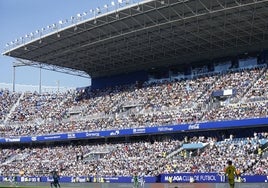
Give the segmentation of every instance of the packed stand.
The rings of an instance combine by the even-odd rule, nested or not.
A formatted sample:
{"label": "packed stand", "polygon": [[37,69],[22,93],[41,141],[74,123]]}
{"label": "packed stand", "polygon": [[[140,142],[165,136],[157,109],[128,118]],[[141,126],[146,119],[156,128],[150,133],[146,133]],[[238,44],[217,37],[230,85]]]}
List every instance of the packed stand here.
{"label": "packed stand", "polygon": [[[56,169],[60,171],[62,176],[67,176],[110,175],[131,175],[135,171],[141,171],[148,175],[156,175],[157,162],[160,158],[165,157],[165,154],[175,149],[180,145],[181,141],[169,140],[161,141],[148,142],[143,141],[130,143],[106,144],[98,145],[73,145],[27,148],[22,148],[15,150],[17,151],[16,156],[12,150],[6,150],[0,154],[1,160],[5,162],[0,164],[0,170],[4,176],[12,173],[16,174],[21,171],[23,171],[23,175],[27,176],[36,175],[48,175],[50,171]],[[102,152],[102,157],[96,160],[94,156],[98,156]],[[24,156],[24,158],[16,158],[19,154]],[[92,157],[91,153],[96,153]],[[11,158],[14,154],[16,157]]]}
{"label": "packed stand", "polygon": [[[231,96],[231,102],[237,103],[244,95],[247,90],[251,85],[254,82],[259,78],[259,76],[263,74],[263,71],[267,70],[266,69],[266,67],[258,67],[256,68],[246,69],[246,68],[234,71],[230,71],[226,73],[220,75],[220,78],[213,84],[213,88],[212,86],[209,91],[212,92],[218,90],[226,90],[231,89],[235,91],[236,92],[234,96]],[[211,96],[210,92],[207,96]]]}
{"label": "packed stand", "polygon": [[4,121],[5,123],[6,118],[10,111],[12,107],[17,101],[19,98],[21,94],[19,93],[12,92],[7,89],[0,89],[0,137],[5,135],[6,132],[11,130],[4,126]]}
{"label": "packed stand", "polygon": [[[204,140],[201,136],[202,140],[198,140],[201,142],[205,142],[209,143],[207,147],[201,153],[198,149],[193,156],[182,153],[179,157],[175,156],[169,160],[165,159],[161,159],[162,166],[158,167],[163,169],[165,173],[181,173],[185,172],[194,173],[202,173],[211,172],[222,173],[226,167],[226,162],[229,160],[233,160],[233,162],[236,167],[242,175],[268,175],[267,167],[268,157],[262,157],[262,151],[260,141],[261,137],[252,137],[240,139],[234,139],[230,134],[230,138],[222,141],[218,141],[215,139],[211,138]],[[265,133],[261,133],[262,138],[268,139],[268,132],[263,132]]]}
{"label": "packed stand", "polygon": [[0,89],[0,123],[4,121],[5,116],[8,114],[11,109],[11,108],[17,101],[21,94],[19,93],[12,92],[7,89]]}
{"label": "packed stand", "polygon": [[238,120],[250,118],[255,118],[268,117],[268,101],[260,101],[262,102],[257,102],[241,103],[224,106],[219,107],[211,110],[207,112],[203,118],[203,120],[209,121],[234,120]]}
{"label": "packed stand", "polygon": [[268,90],[267,92],[268,84],[268,71],[265,71],[258,80],[257,80],[246,94],[245,97],[245,102],[265,101],[267,101],[268,99]]}
{"label": "packed stand", "polygon": [[[0,152],[0,157],[1,161],[0,168],[2,175],[16,174],[22,171],[24,176],[47,175],[53,170],[58,170],[62,176],[130,176],[137,172],[141,175],[156,176],[162,173],[204,172],[214,172],[218,173],[222,172],[226,165],[226,161],[232,159],[236,167],[244,175],[268,174],[267,170],[268,158],[263,156],[259,149],[261,147],[259,135],[262,135],[262,139],[268,139],[268,133],[264,132],[254,137],[238,139],[231,136],[227,139],[219,141],[214,137],[207,137],[202,136],[181,140],[168,137],[164,137],[153,140],[140,141],[120,143],[92,144],[71,144],[54,146],[26,147],[15,149],[5,149]],[[209,144],[201,150],[192,155],[182,155],[180,158],[176,155],[169,157],[167,156],[175,151],[179,150],[184,143],[200,142]]]}
{"label": "packed stand", "polygon": [[[127,89],[118,87],[114,90],[102,90],[96,93],[92,91],[90,99],[86,99],[78,101],[73,100],[73,98],[63,95],[49,95],[51,94],[40,95],[36,93],[26,95],[20,102],[10,119],[14,122],[19,121],[24,126],[13,126],[10,123],[10,128],[13,130],[9,136],[27,135],[57,132],[75,131],[84,130],[97,130],[110,129],[117,127],[124,128],[146,126],[154,126],[166,124],[173,124],[191,122],[198,118],[195,116],[201,116],[200,112],[190,109],[185,111],[177,110],[181,105],[185,107],[187,103],[192,104],[199,98],[213,80],[208,77],[191,81],[187,81],[167,83],[155,83],[139,89],[132,85]],[[136,117],[134,113],[127,114],[122,112],[123,106],[130,101],[136,101],[139,109],[145,111],[150,111],[138,113]],[[68,111],[65,109],[74,109],[79,106],[80,117],[85,121],[73,121],[71,116],[68,121],[64,121],[64,117],[68,117]],[[91,114],[99,114],[98,118],[84,118]],[[173,111],[161,112],[164,107],[173,109]],[[190,89],[186,92],[185,85],[190,85]],[[35,122],[32,120],[40,120]]]}
{"label": "packed stand", "polygon": [[[104,130],[118,128],[123,129],[125,128],[159,126],[190,123],[195,122],[218,121],[224,120],[263,117],[268,117],[267,102],[266,100],[250,102],[243,100],[234,103],[237,99],[248,96],[248,93],[252,93],[252,88],[265,88],[267,84],[267,68],[255,68],[253,69],[245,69],[237,71],[230,71],[224,74],[208,75],[189,80],[185,80],[156,83],[144,83],[143,87],[135,85],[125,86],[118,86],[114,88],[108,88],[100,90],[95,90],[89,93],[88,98],[83,98],[76,100],[75,93],[71,92],[54,94],[48,94],[26,93],[17,106],[9,119],[9,123],[5,127],[11,131],[6,132],[6,136],[19,136],[47,134],[62,132],[89,131]],[[224,105],[214,108],[207,108],[212,92],[219,89],[223,90],[228,89],[235,89],[236,93],[235,97],[231,97],[230,101]],[[267,97],[267,93],[262,92],[264,97]],[[20,123],[14,125],[14,122]]]}
{"label": "packed stand", "polygon": [[29,92],[24,93],[24,94],[23,98],[19,100],[19,104],[15,106],[15,110],[14,111],[9,118],[9,122],[17,122],[21,123],[25,122],[29,122],[31,123],[37,120],[41,120],[41,121],[45,120],[49,121],[51,120],[60,121],[66,114],[66,107],[63,103],[68,99],[73,99],[73,93],[68,91],[69,92],[63,93],[48,93],[40,94],[36,92],[33,93]]}

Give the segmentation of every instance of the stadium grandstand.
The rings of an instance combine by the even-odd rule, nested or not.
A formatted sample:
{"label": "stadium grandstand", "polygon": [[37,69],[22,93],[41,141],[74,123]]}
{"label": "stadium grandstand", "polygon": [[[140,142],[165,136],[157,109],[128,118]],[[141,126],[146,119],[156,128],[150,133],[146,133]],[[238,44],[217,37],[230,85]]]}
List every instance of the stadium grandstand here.
{"label": "stadium grandstand", "polygon": [[132,176],[136,174],[140,177],[147,177],[146,182],[189,182],[189,177],[193,176],[197,182],[216,183],[225,182],[223,175],[227,160],[232,160],[243,180],[249,182],[267,182],[268,172],[268,21],[268,0],[156,0],[132,1],[122,0],[126,5],[109,12],[84,19],[79,16],[69,25],[56,24],[43,34],[9,45],[3,54],[9,56],[26,65],[62,69],[63,72],[74,71],[81,76],[88,75],[92,78],[92,85],[62,92],[14,92],[4,88],[0,89],[0,181],[7,181],[13,176],[18,176],[20,181],[30,181],[48,182],[51,171],[58,170],[64,182],[124,182],[131,183]]}

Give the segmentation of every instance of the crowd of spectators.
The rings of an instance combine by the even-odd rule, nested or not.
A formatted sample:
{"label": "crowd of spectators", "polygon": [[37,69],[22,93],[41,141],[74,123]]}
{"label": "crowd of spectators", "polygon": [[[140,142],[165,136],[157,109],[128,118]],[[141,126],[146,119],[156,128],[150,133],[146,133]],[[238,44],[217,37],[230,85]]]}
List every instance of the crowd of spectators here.
{"label": "crowd of spectators", "polygon": [[17,101],[21,94],[19,93],[15,93],[8,91],[10,90],[4,89],[0,89],[0,124],[4,122],[6,116],[7,116],[15,102]]}
{"label": "crowd of spectators", "polygon": [[[244,175],[265,175],[268,173],[267,168],[268,157],[262,157],[262,151],[260,142],[259,137],[255,138],[254,137],[239,139],[234,139],[231,135],[231,137],[222,141],[217,142],[209,140],[208,145],[203,152],[198,153],[194,156],[190,157],[185,157],[175,158],[172,160],[162,160],[164,168],[166,173],[173,173],[192,172],[196,173],[198,172],[202,173],[209,172],[223,172],[227,165],[225,161],[233,160],[233,162],[239,172]],[[263,137],[261,138],[268,138],[268,133],[262,133]]]}
{"label": "crowd of spectators", "polygon": [[267,90],[268,86],[268,71],[265,71],[264,74],[262,74],[260,78],[256,80],[257,81],[253,83],[252,88],[251,86],[249,90],[245,95],[245,101],[250,102],[268,100]]}
{"label": "crowd of spectators", "polygon": [[[207,137],[201,136],[188,139],[177,139],[169,137],[164,137],[153,140],[149,140],[126,142],[98,144],[89,143],[85,144],[74,144],[51,146],[22,147],[15,149],[5,149],[0,152],[0,160],[1,158],[0,170],[3,175],[14,174],[20,173],[24,176],[48,175],[51,170],[58,170],[62,176],[131,176],[137,172],[141,175],[156,176],[162,173],[199,172],[215,172],[220,173],[225,167],[226,161],[232,159],[235,165],[240,171],[244,175],[268,174],[267,168],[268,158],[263,156],[259,150],[261,147],[260,136],[236,139],[232,137],[219,141],[214,137]],[[204,148],[192,155],[174,155],[168,158],[168,155],[175,151],[188,152],[185,150],[180,150],[185,142],[187,143],[200,142],[205,143]],[[268,139],[268,132],[259,133],[263,139]]]}
{"label": "crowd of spectators", "polygon": [[[204,75],[193,79],[146,83],[139,85],[119,86],[112,88],[106,88],[89,92],[87,97],[76,100],[76,91],[69,91],[65,93],[46,93],[42,94],[34,93],[24,93],[20,99],[16,93],[6,92],[0,99],[5,101],[0,105],[3,109],[4,114],[11,113],[6,119],[8,120],[4,127],[5,132],[4,135],[9,136],[35,135],[56,133],[60,132],[91,131],[123,128],[158,126],[190,123],[194,122],[215,121],[249,118],[264,117],[268,116],[267,92],[265,89],[267,85],[267,67],[244,69],[217,74],[209,75]],[[224,104],[213,108],[209,106],[212,96],[213,91],[232,89],[236,91],[234,95],[229,96]],[[13,105],[14,110],[10,110]]]}
{"label": "crowd of spectators", "polygon": [[[71,145],[28,148],[29,147],[21,148],[16,150],[8,149],[0,153],[0,157],[2,161],[0,167],[0,171],[4,174],[18,173],[19,171],[23,171],[25,176],[36,175],[47,175],[51,170],[56,169],[61,171],[61,175],[71,176],[86,175],[131,175],[136,171],[140,171],[144,172],[148,175],[156,175],[157,172],[153,170],[157,167],[157,159],[165,156],[165,154],[175,149],[179,145],[181,141],[170,140],[162,141],[146,142],[144,141],[128,143],[106,144],[99,145],[99,144],[94,145],[90,144],[86,145]],[[16,158],[20,153],[20,159]]]}
{"label": "crowd of spectators", "polygon": [[65,93],[45,93],[41,94],[41,95],[36,92],[28,92],[24,93],[23,97],[20,99],[14,110],[8,118],[9,122],[34,122],[37,120],[60,120],[65,116],[66,110],[66,100],[71,99],[75,98],[73,92],[69,91]]}
{"label": "crowd of spectators", "polygon": [[[90,131],[139,127],[159,126],[209,121],[217,121],[249,118],[268,117],[267,82],[268,71],[266,67],[225,72],[220,74],[204,75],[193,79],[146,83],[141,86],[131,85],[90,91],[86,97],[77,99],[77,91],[70,91],[63,93],[13,93],[7,90],[0,90],[0,108],[1,136],[4,137],[38,135],[62,132]],[[189,156],[181,155],[168,158],[167,155],[179,149],[186,140],[167,139],[109,144],[91,144],[24,147],[20,147],[16,149],[1,149],[0,154],[0,173],[5,174],[16,173],[20,172],[24,175],[31,175],[44,174],[55,168],[59,169],[62,175],[74,176],[83,175],[131,175],[137,171],[146,175],[157,175],[161,173],[188,172],[218,172],[222,170],[228,159],[235,159],[234,163],[243,174],[268,174],[268,158],[261,155],[258,151],[260,147],[259,136],[238,140],[228,139],[220,142],[216,139],[200,137],[191,141],[207,143],[207,147]],[[236,90],[236,94],[228,97],[223,105],[209,107],[213,91],[231,89]],[[262,137],[268,139],[268,133],[261,133]]]}

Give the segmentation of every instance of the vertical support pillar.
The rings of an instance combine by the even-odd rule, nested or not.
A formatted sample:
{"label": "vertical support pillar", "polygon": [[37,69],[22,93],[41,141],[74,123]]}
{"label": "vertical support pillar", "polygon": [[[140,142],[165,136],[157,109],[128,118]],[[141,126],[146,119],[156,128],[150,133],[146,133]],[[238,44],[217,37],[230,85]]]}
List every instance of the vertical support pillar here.
{"label": "vertical support pillar", "polygon": [[15,71],[16,67],[17,66],[13,65],[13,92],[15,92]]}
{"label": "vertical support pillar", "polygon": [[40,66],[39,79],[39,94],[41,94],[41,81],[42,83],[41,76],[41,64]]}

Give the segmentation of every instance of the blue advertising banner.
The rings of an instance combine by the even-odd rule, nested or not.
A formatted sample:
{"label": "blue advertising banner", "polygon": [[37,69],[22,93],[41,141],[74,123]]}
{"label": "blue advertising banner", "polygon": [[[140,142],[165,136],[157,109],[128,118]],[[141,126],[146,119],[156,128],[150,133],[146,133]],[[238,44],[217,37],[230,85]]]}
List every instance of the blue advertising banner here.
{"label": "blue advertising banner", "polygon": [[[196,183],[227,183],[225,175],[220,175],[216,173],[179,173],[177,174],[161,174],[159,180],[158,177],[151,176],[139,177],[138,180],[139,182],[143,181],[145,183],[190,183],[190,177],[194,179]],[[130,176],[124,176],[102,177],[90,177],[80,176],[76,177],[68,176],[60,176],[60,182],[68,183],[72,183],[95,182],[118,183],[133,183],[133,178]],[[52,182],[53,178],[49,176],[30,176],[20,177],[20,176],[16,178],[18,182]],[[251,176],[241,176],[242,183],[268,183],[268,176],[262,175],[257,175]],[[0,182],[7,182],[14,181],[14,177],[10,176],[0,176]]]}
{"label": "blue advertising banner", "polygon": [[253,176],[242,176],[243,182],[249,183],[254,182],[264,182],[268,183],[268,174],[267,176],[263,175],[257,175]]}
{"label": "blue advertising banner", "polygon": [[151,127],[139,128],[123,129],[117,130],[95,131],[83,132],[63,133],[57,134],[43,135],[30,137],[30,136],[17,137],[7,138],[0,138],[0,143],[17,142],[23,142],[21,143],[30,142],[38,142],[55,141],[59,141],[75,139],[85,139],[107,137],[113,137],[117,136],[117,137],[130,135],[153,134],[169,132],[199,131],[200,130],[220,129],[227,128],[239,127],[243,127],[247,126],[254,127],[262,125],[268,125],[268,118],[256,118],[254,119],[247,119],[239,120],[225,121],[207,122],[188,124],[171,125]]}
{"label": "blue advertising banner", "polygon": [[0,138],[0,143],[6,143],[6,139],[4,138]]}
{"label": "blue advertising banner", "polygon": [[[69,183],[74,183],[93,182],[97,182],[116,183],[131,183],[133,182],[133,178],[131,176],[127,176],[99,177],[93,177],[79,176],[75,177],[69,176],[61,176],[60,178],[60,182]],[[53,182],[53,178],[50,176],[28,176],[22,177],[18,176],[17,179],[18,182]],[[138,180],[141,181],[148,183],[155,183],[157,179],[157,178],[153,176],[146,176],[142,178],[140,176]],[[14,181],[14,177],[12,176],[0,176],[0,182],[2,181],[11,182],[9,181]]]}
{"label": "blue advertising banner", "polygon": [[[129,176],[120,176],[116,177],[103,177],[103,179],[105,182],[114,183],[133,183],[133,177]],[[148,183],[156,183],[157,179],[157,177],[146,176],[144,177],[138,177],[138,181],[140,182],[142,181]],[[95,178],[93,177],[91,178],[94,178],[90,180],[93,180]],[[94,181],[90,181],[92,182]]]}
{"label": "blue advertising banner", "polygon": [[224,180],[222,176],[220,176],[216,173],[194,173],[196,174],[188,173],[181,173],[179,174],[161,174],[161,182],[164,183],[188,183],[190,182],[190,178],[194,178],[195,181],[199,183],[215,183],[224,182]]}
{"label": "blue advertising banner", "polygon": [[[179,173],[177,174],[161,174],[161,183],[188,183],[190,182],[190,178],[192,178],[198,183],[222,183],[227,182],[226,179],[227,178],[223,175],[219,175],[218,173]],[[256,175],[252,176],[246,175],[248,176],[241,176],[241,181],[245,183],[261,183],[268,182],[268,176],[262,175]]]}

